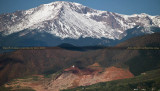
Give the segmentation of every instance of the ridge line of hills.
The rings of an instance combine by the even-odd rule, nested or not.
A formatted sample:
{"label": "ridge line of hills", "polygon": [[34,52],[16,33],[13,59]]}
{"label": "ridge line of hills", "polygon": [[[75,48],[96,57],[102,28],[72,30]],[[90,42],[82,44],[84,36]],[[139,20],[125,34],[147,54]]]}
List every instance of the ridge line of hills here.
{"label": "ridge line of hills", "polygon": [[[95,62],[100,64],[101,66],[105,68],[113,66],[120,68],[127,69],[133,74],[137,76],[144,72],[151,70],[159,69],[160,67],[159,54],[160,56],[160,50],[136,50],[116,49],[107,49],[107,48],[95,50],[81,51],[75,51],[61,48],[58,50],[52,50],[48,49],[40,50],[17,50],[17,51],[0,54],[0,79],[1,77],[0,81],[2,85],[3,84],[15,78],[27,76],[35,74],[52,74],[56,72],[65,68],[67,68],[73,65],[82,69],[88,66],[89,65],[96,63]],[[160,45],[160,33],[153,33],[155,34],[151,34],[134,38],[125,41],[115,46],[118,47],[139,46],[152,47],[159,47]]]}

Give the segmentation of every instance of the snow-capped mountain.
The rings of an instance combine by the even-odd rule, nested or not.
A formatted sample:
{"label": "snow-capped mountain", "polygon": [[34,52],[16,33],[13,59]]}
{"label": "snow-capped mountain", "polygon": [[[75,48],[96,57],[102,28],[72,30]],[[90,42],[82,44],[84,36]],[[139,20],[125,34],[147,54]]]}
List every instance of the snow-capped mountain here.
{"label": "snow-capped mountain", "polygon": [[67,38],[71,39],[88,38],[94,38],[99,39],[104,38],[114,40],[119,40],[127,36],[126,30],[135,28],[141,28],[141,32],[146,34],[147,33],[152,33],[155,31],[151,31],[151,28],[154,27],[160,28],[160,16],[152,16],[147,14],[141,13],[143,14],[126,15],[105,11],[101,11],[92,9],[77,3],[61,1],[57,1],[55,2],[41,5],[38,7],[23,11],[17,11],[13,13],[11,13],[0,15],[0,34],[4,37],[18,33],[16,36],[19,38],[25,36],[30,33],[36,30],[39,33],[46,33],[57,37],[63,40]]}

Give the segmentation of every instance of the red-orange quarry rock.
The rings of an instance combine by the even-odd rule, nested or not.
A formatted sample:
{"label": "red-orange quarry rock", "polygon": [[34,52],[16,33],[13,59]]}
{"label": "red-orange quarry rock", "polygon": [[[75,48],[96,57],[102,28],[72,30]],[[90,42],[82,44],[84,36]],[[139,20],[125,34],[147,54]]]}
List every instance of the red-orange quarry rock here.
{"label": "red-orange quarry rock", "polygon": [[129,78],[134,77],[134,75],[127,69],[125,69],[114,67],[113,66],[108,68],[104,69],[103,68],[99,66],[99,64],[95,63],[97,64],[94,64],[85,69],[82,69],[82,70],[77,67],[73,66],[64,70],[64,73],[63,73],[55,80],[51,82],[47,89],[51,90],[54,89],[54,91],[59,91],[61,89],[73,88],[79,86],[85,86],[94,84],[99,82],[103,82],[115,80]]}
{"label": "red-orange quarry rock", "polygon": [[[134,77],[134,76],[128,69],[124,69],[115,67],[103,68],[97,63],[91,65],[84,69],[80,69],[74,65],[66,69],[60,74],[59,74],[53,78],[45,79],[44,76],[40,75],[34,75],[32,76],[37,76],[39,80],[33,81],[35,80],[31,81],[30,77],[28,80],[30,81],[26,81],[26,79],[21,79],[17,80],[17,86],[15,83],[10,86],[13,87],[15,86],[15,87],[19,86],[24,87],[29,87],[37,91],[58,91],[62,89],[75,88],[73,87],[84,86],[91,85],[99,82],[103,82],[115,80],[129,78]],[[6,84],[6,87],[11,87],[8,85]],[[55,75],[57,74],[53,74],[53,76]]]}

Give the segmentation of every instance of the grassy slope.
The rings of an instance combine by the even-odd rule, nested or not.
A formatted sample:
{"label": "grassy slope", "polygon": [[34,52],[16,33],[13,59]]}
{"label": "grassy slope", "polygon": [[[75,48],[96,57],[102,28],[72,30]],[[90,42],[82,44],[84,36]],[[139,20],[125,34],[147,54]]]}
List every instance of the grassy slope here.
{"label": "grassy slope", "polygon": [[135,75],[139,75],[144,72],[150,70],[152,70],[160,68],[160,55],[159,57],[160,53],[160,50],[139,50],[139,53],[140,55],[133,58],[127,61],[125,64],[129,66],[127,67],[129,67],[131,72]]}
{"label": "grassy slope", "polygon": [[142,74],[133,78],[127,79],[125,79],[113,81],[100,83],[89,86],[80,87],[72,89],[64,90],[62,91],[132,91],[137,88],[140,88],[138,89],[140,90],[137,91],[143,91],[141,90],[139,89],[145,89],[147,90],[145,91],[152,91],[152,89],[156,89],[153,91],[157,91],[160,90],[160,69],[156,69],[158,70],[149,71],[144,74]]}
{"label": "grassy slope", "polygon": [[10,90],[13,88],[7,88],[3,86],[0,86],[0,91],[36,91],[32,89],[22,89]]}

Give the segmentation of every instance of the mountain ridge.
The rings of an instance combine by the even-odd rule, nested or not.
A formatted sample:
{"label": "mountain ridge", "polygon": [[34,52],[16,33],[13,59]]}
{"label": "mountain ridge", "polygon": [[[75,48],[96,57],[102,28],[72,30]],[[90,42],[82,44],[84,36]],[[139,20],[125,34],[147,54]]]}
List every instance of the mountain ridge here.
{"label": "mountain ridge", "polygon": [[[145,33],[152,33],[154,32],[150,31],[150,27],[160,27],[160,16],[153,16],[142,13],[143,14],[124,15],[116,13],[105,11],[95,10],[87,7],[80,4],[76,3],[61,1],[56,1],[58,2],[53,2],[48,4],[44,4],[34,8],[28,10],[11,13],[4,15],[0,15],[0,32],[1,32],[3,36],[8,35],[22,31],[19,35],[18,38],[25,35],[30,32],[31,32],[36,29],[39,32],[45,32],[58,37],[62,39],[68,38],[75,39],[79,39],[80,37],[84,38],[88,37],[101,39],[99,38],[103,38],[112,39],[114,40],[116,39],[120,39],[124,38],[119,35],[121,34],[128,29],[134,28],[136,26],[140,27],[144,27],[145,28],[139,31],[141,31]],[[23,31],[27,29],[27,32],[23,32]],[[127,34],[123,34],[124,37]]]}

